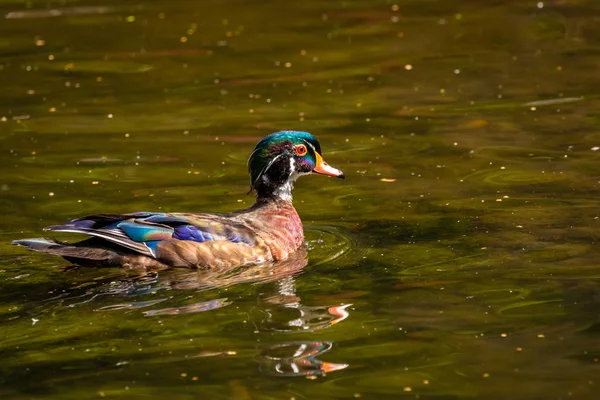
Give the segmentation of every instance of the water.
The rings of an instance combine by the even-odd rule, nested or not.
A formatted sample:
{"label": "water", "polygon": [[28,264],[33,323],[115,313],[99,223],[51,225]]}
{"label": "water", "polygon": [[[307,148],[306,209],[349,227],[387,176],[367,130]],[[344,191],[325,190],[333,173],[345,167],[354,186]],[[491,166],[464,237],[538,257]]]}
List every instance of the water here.
{"label": "water", "polygon": [[[26,2],[0,1],[0,210],[0,397],[14,399],[148,398],[273,399],[467,399],[536,399],[597,398],[600,350],[598,221],[599,147],[598,121],[599,5],[591,1],[500,2],[460,1],[349,2],[149,1],[102,1]],[[225,275],[193,271],[169,271],[145,275],[129,270],[69,269],[64,261],[11,246],[10,239],[41,236],[43,227],[85,214],[147,210],[222,212],[251,205],[245,161],[259,137],[280,129],[308,130],[320,139],[326,160],[346,172],[346,181],[314,176],[299,180],[294,202],[305,224],[308,249],[283,264],[232,271]]]}

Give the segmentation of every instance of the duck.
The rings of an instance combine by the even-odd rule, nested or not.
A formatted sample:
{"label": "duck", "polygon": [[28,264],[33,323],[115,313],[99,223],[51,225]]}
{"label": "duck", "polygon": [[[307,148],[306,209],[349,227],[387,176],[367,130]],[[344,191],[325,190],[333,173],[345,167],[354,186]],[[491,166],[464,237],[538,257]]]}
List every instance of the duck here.
{"label": "duck", "polygon": [[90,236],[82,241],[71,243],[45,238],[37,238],[14,240],[13,244],[32,250],[62,257],[73,265],[99,267],[122,267],[155,269],[178,268],[222,270],[285,260],[305,244],[302,221],[292,203],[292,192],[295,181],[302,175],[317,174],[340,178],[346,177],[343,172],[331,166],[324,161],[319,141],[308,132],[286,130],[273,133],[261,139],[251,153],[247,163],[250,180],[250,193],[254,191],[256,198],[254,204],[248,208],[228,213],[187,213],[137,212],[121,214],[97,214],[74,219],[64,224],[48,226],[44,231],[78,233]]}

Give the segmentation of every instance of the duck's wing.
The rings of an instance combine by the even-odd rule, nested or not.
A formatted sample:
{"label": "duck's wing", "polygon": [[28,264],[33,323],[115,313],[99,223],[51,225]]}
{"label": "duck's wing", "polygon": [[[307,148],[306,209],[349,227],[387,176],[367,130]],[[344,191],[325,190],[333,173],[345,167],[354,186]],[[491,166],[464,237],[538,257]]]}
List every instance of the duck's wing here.
{"label": "duck's wing", "polygon": [[145,256],[158,258],[157,249],[160,244],[165,242],[174,243],[181,241],[200,243],[211,241],[223,241],[233,243],[245,243],[249,245],[255,244],[252,231],[245,227],[219,215],[211,214],[175,214],[139,212],[127,214],[99,214],[76,219],[65,224],[50,226],[44,229],[51,231],[82,233],[100,238]]}

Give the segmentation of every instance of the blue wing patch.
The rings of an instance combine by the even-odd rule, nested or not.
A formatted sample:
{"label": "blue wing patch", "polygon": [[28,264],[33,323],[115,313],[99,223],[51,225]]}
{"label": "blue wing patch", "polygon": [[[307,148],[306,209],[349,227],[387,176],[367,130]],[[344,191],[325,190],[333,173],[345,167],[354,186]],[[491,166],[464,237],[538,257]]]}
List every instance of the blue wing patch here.
{"label": "blue wing patch", "polygon": [[191,225],[181,225],[174,228],[173,238],[181,240],[189,240],[198,242],[202,242],[214,240],[214,237],[210,233],[204,232],[200,230],[196,227]]}

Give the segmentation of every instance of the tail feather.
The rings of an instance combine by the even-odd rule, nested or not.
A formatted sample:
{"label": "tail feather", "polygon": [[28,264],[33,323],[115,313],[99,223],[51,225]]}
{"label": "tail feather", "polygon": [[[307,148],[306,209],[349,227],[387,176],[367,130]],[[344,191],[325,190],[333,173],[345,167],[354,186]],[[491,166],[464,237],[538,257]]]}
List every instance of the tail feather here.
{"label": "tail feather", "polygon": [[45,238],[32,238],[30,239],[14,240],[12,244],[21,246],[31,250],[60,256],[74,264],[85,266],[108,267],[114,267],[126,265],[144,267],[165,267],[158,261],[143,255],[136,255],[132,254],[125,249],[114,244],[98,238],[91,238],[75,243],[67,243]]}
{"label": "tail feather", "polygon": [[78,244],[71,244],[43,238],[33,238],[31,239],[16,240],[11,243],[17,245],[19,245],[34,251],[42,252],[65,257],[69,257],[82,258],[92,260],[107,260],[117,255],[115,252],[108,249],[76,246]]}

